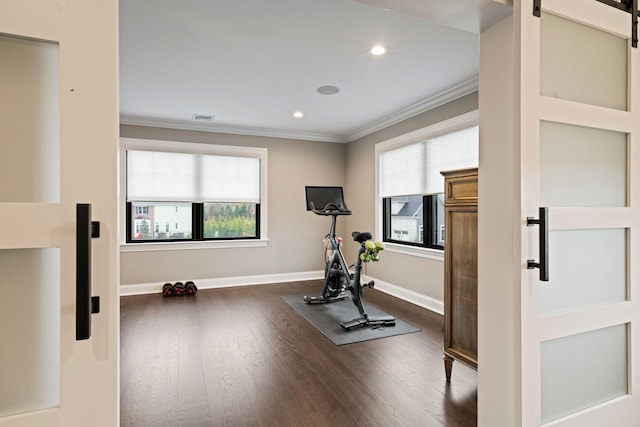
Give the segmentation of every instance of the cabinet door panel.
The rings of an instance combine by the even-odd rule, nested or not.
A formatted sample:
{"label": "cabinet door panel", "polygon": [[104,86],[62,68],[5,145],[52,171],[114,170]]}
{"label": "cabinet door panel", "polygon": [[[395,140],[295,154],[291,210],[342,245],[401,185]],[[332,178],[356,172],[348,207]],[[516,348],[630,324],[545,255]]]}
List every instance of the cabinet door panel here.
{"label": "cabinet door panel", "polygon": [[451,272],[450,291],[451,314],[450,318],[451,332],[451,348],[476,360],[477,352],[477,272],[477,211],[451,210],[448,215],[449,225],[451,229],[451,240],[445,243],[450,245],[451,255],[450,274]]}

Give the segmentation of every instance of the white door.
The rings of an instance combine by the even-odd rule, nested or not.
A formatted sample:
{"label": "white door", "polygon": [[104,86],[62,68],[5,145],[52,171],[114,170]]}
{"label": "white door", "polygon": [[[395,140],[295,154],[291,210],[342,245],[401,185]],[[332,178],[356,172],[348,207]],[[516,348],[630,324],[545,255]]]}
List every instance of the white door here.
{"label": "white door", "polygon": [[[0,325],[0,426],[118,426],[118,345],[117,156],[118,122],[117,75],[117,0],[3,0],[0,4]],[[92,205],[92,220],[100,223],[99,238],[88,237],[89,222],[76,221],[76,207],[79,203]],[[99,313],[89,314],[91,296],[99,297]],[[92,242],[92,260],[83,246]]]}
{"label": "white door", "polygon": [[[524,1],[519,9],[521,66],[521,110],[522,216],[539,218],[539,207],[548,207],[547,230],[535,221],[529,227],[522,217],[522,424],[526,426],[639,426],[640,420],[640,200],[640,52],[631,46],[631,14],[594,0],[541,0],[542,16],[534,17],[532,3]],[[548,268],[548,281],[541,280],[541,268],[527,269],[528,260]]]}

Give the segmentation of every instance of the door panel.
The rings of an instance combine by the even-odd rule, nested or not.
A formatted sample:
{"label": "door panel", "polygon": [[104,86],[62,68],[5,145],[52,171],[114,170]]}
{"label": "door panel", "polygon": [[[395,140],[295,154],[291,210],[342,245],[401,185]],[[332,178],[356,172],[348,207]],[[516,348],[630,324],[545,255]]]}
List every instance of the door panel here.
{"label": "door panel", "polygon": [[58,202],[60,198],[59,144],[60,124],[59,103],[59,45],[55,43],[0,35],[0,54],[3,58],[0,75],[0,93],[13,102],[0,102],[0,125],[3,141],[12,142],[0,144],[0,182],[10,184],[0,186],[0,202]]}
{"label": "door panel", "polygon": [[627,134],[620,132],[546,121],[542,121],[540,131],[540,205],[552,207],[619,207],[626,206],[627,186]]}
{"label": "door panel", "polygon": [[554,314],[601,305],[625,301],[627,294],[627,247],[626,230],[613,228],[594,230],[571,230],[553,231],[549,232],[550,280],[540,286],[540,315]]}
{"label": "door panel", "polygon": [[[2,299],[0,307],[2,350],[0,354],[0,426],[113,426],[118,424],[118,337],[117,152],[118,130],[117,71],[117,0],[30,0],[4,0],[0,5],[0,90],[7,95],[0,98],[0,180],[0,216],[4,225],[0,242],[0,268]],[[100,221],[100,237],[93,240],[92,277],[92,295],[100,298],[100,312],[94,315],[91,338],[76,342],[76,206],[79,202],[93,205],[93,220]]]}
{"label": "door panel", "polygon": [[547,341],[541,342],[541,388],[542,394],[541,416],[543,424],[628,394],[627,324],[623,324]]}
{"label": "door panel", "polygon": [[0,324],[12,326],[1,330],[0,337],[4,345],[0,357],[0,417],[56,408],[60,405],[61,301],[61,249],[72,250],[69,244],[54,236],[52,231],[60,222],[60,146],[59,45],[53,42],[3,35],[0,38],[0,55],[3,59],[0,69],[0,92],[8,95],[0,105],[0,125],[3,141],[0,145],[0,178],[5,185],[0,186],[0,202],[4,225],[2,244],[0,251],[0,267],[3,297],[0,301]]}
{"label": "door panel", "polygon": [[640,248],[638,238],[639,219],[634,210],[640,195],[636,181],[640,159],[636,146],[640,138],[637,90],[640,77],[638,50],[630,47],[631,19],[629,14],[596,1],[562,0],[543,0],[541,18],[533,16],[530,8],[520,8],[521,90],[522,209],[525,217],[536,217],[540,206],[550,207],[548,236],[549,282],[542,282],[536,270],[526,270],[527,260],[539,258],[538,230],[528,227],[523,218],[522,333],[522,425],[599,426],[603,423],[632,427],[640,417],[640,399],[632,391],[640,385],[633,367],[640,366],[637,350],[639,315],[638,304],[638,274],[634,266]]}
{"label": "door panel", "polygon": [[[622,110],[627,110],[627,40],[611,33],[552,14],[543,12],[540,21],[541,28],[540,51],[541,75],[541,95]],[[572,58],[568,62],[565,58]]]}
{"label": "door panel", "polygon": [[0,357],[0,417],[56,407],[60,404],[60,250],[55,248],[29,249],[0,250],[0,267],[3,298],[0,298],[0,324],[5,325],[2,329],[3,348]]}

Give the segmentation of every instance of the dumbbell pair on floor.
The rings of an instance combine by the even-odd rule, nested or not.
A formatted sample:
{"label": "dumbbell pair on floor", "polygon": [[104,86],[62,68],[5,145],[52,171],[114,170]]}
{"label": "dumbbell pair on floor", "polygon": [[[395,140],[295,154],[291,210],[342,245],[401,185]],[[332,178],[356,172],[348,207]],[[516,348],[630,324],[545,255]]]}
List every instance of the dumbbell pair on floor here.
{"label": "dumbbell pair on floor", "polygon": [[164,284],[162,290],[163,296],[167,297],[170,296],[195,295],[197,292],[197,287],[193,281],[188,281],[183,284],[182,282],[176,282],[175,284],[167,283]]}

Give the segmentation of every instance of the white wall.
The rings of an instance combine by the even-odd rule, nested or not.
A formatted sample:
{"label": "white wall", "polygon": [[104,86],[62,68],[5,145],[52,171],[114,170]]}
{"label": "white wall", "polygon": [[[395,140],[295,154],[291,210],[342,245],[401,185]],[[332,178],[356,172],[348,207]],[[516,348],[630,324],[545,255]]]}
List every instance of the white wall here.
{"label": "white wall", "polygon": [[479,118],[480,124],[478,250],[478,425],[482,427],[520,426],[520,364],[519,354],[520,339],[519,306],[520,242],[520,155],[518,131],[515,127],[518,120],[516,77],[518,70],[515,65],[513,19],[509,18],[481,34]]}

